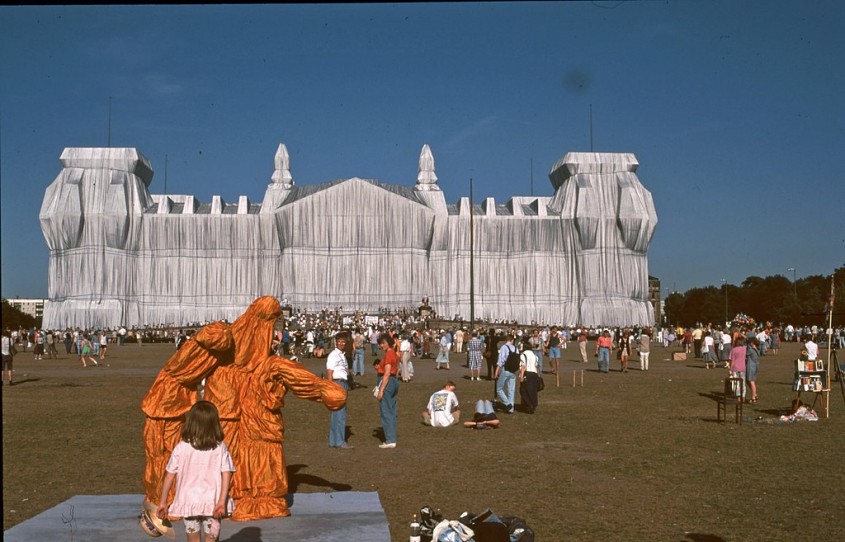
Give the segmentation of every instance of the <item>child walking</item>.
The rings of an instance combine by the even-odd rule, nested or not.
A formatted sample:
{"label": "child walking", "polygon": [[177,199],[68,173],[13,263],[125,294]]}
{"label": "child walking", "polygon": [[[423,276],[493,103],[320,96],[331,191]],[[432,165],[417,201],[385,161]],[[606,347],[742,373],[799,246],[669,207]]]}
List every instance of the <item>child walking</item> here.
{"label": "child walking", "polygon": [[[201,542],[201,533],[205,533],[205,542],[217,542],[220,532],[220,519],[232,512],[234,506],[227,508],[228,492],[234,467],[231,457],[223,440],[223,433],[219,420],[217,408],[209,401],[197,401],[187,413],[181,435],[182,440],[174,449],[166,467],[157,514],[159,518],[176,517],[184,520],[188,542]],[[176,485],[175,497],[168,510],[166,501],[175,479]]]}

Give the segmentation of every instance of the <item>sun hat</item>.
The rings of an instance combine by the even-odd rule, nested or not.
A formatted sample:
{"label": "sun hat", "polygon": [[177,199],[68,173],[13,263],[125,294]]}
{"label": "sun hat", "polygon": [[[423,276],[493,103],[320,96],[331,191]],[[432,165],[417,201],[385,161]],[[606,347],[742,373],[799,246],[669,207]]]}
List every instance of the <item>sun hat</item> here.
{"label": "sun hat", "polygon": [[175,539],[175,532],[170,521],[166,519],[164,520],[160,519],[157,514],[157,507],[149,501],[145,500],[143,509],[141,513],[139,523],[143,531],[148,535],[152,537],[159,537],[163,535],[171,539]]}

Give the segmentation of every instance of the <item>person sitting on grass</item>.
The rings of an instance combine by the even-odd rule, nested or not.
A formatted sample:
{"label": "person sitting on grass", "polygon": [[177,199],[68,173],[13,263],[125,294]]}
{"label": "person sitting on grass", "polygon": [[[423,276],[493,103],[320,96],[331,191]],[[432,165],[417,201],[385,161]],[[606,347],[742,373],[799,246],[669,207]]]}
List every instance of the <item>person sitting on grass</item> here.
{"label": "person sitting on grass", "polygon": [[476,404],[475,413],[473,417],[473,421],[468,421],[464,422],[464,427],[481,430],[494,429],[498,427],[500,422],[494,411],[492,402],[488,400],[479,400]]}
{"label": "person sitting on grass", "polygon": [[460,413],[458,400],[454,392],[456,388],[455,382],[448,380],[442,389],[432,394],[428,403],[426,410],[422,412],[422,416],[424,424],[434,427],[448,427],[460,421]]}

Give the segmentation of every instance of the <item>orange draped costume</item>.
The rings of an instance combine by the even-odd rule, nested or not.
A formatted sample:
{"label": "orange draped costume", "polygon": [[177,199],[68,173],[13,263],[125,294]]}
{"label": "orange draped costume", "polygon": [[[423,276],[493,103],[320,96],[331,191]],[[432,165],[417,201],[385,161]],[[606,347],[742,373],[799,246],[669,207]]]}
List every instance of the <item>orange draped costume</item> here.
{"label": "orange draped costume", "polygon": [[257,299],[231,326],[219,322],[203,327],[168,360],[142,402],[142,409],[146,415],[144,434],[146,465],[143,482],[146,500],[157,504],[166,464],[173,449],[180,440],[184,415],[198,398],[197,386],[205,379],[204,399],[213,403],[218,409],[226,443],[235,465],[230,494],[236,506],[232,519],[242,521],[290,515],[285,499],[288,487],[283,448],[284,423],[281,411],[284,396],[288,390],[298,397],[322,403],[332,411],[345,405],[346,393],[341,386],[317,377],[298,363],[270,354],[274,325],[281,312],[279,302],[273,297],[266,296]]}

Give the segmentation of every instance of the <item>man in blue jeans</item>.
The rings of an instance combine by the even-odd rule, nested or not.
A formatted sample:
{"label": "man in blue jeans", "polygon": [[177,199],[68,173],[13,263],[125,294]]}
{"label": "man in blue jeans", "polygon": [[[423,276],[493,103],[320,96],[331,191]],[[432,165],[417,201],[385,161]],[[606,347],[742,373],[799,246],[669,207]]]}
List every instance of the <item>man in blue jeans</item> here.
{"label": "man in blue jeans", "polygon": [[360,330],[356,330],[353,336],[353,376],[364,376],[365,349],[364,346],[364,337]]}
{"label": "man in blue jeans", "polygon": [[509,353],[517,351],[514,341],[514,335],[508,335],[506,343],[500,348],[495,376],[497,380],[496,389],[496,394],[498,399],[504,406],[505,411],[509,413],[514,413],[514,408],[516,373],[506,370],[505,366]]}
{"label": "man in blue jeans", "polygon": [[[335,349],[331,352],[327,358],[326,367],[326,378],[340,385],[344,390],[348,391],[348,363],[345,356],[345,350],[347,339],[346,335],[342,334],[338,334],[335,338]],[[346,423],[347,407],[345,404],[342,409],[336,410],[331,413],[330,425],[329,444],[332,448],[350,449],[354,447],[346,441]]]}

